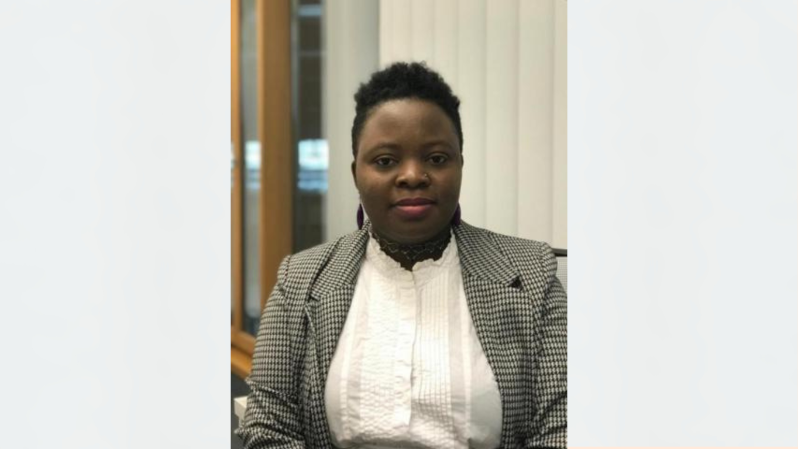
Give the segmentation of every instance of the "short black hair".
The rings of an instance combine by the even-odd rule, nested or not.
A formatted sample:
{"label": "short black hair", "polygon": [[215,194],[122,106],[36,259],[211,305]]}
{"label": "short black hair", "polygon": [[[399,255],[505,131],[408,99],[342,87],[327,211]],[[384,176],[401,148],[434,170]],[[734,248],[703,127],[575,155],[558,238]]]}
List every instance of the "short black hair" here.
{"label": "short black hair", "polygon": [[414,62],[409,63],[401,62],[396,62],[383,69],[372,74],[368,82],[361,84],[354,96],[356,104],[356,113],[351,130],[353,156],[357,155],[357,147],[362,129],[368,116],[375,106],[390,100],[409,98],[415,98],[431,102],[439,106],[450,119],[454,125],[462,153],[463,139],[459,110],[460,100],[453,93],[450,87],[439,74],[422,63]]}

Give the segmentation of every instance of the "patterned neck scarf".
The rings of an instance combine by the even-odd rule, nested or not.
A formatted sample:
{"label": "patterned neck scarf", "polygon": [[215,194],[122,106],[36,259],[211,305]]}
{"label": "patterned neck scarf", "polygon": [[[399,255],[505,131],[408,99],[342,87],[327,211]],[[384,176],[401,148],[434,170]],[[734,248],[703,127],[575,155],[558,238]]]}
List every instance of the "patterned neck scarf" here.
{"label": "patterned neck scarf", "polygon": [[441,257],[449,242],[451,237],[451,233],[448,227],[446,231],[428,241],[415,244],[403,244],[391,241],[385,238],[380,236],[372,229],[371,234],[377,242],[384,253],[401,263],[402,260],[408,260],[411,264],[431,258],[435,260]]}

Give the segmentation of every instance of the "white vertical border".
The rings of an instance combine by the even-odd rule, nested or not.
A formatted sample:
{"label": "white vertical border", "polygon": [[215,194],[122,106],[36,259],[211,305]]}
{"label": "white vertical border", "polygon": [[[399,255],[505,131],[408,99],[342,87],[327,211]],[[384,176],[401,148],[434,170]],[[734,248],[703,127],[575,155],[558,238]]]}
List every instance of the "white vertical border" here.
{"label": "white vertical border", "polygon": [[569,274],[569,442],[571,446],[616,447],[796,447],[798,414],[798,201],[798,82],[798,5],[792,1],[703,1],[645,2],[629,1],[569,2],[568,42]]}
{"label": "white vertical border", "polygon": [[0,220],[0,294],[5,308],[0,315],[0,352],[5,356],[0,381],[0,448],[225,447],[230,442],[230,216],[231,187],[230,84],[230,2],[142,1],[131,2],[45,1],[0,3],[0,47],[4,60],[0,86],[0,149],[0,194],[4,220]]}

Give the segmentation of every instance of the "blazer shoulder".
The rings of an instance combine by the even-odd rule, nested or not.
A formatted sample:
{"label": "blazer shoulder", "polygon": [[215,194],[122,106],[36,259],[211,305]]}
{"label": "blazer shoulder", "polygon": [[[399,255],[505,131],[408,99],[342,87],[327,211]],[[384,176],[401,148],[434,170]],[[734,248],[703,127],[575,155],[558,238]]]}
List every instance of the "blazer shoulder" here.
{"label": "blazer shoulder", "polygon": [[329,242],[320,244],[286,257],[289,262],[289,273],[293,273],[297,270],[312,267],[322,268],[324,264],[340,252],[346,252],[348,248],[356,244],[361,237],[362,231],[357,231],[341,236]]}
{"label": "blazer shoulder", "polygon": [[511,251],[520,253],[519,255],[523,254],[534,257],[546,258],[553,255],[553,251],[550,246],[546,242],[534,240],[494,233],[497,243]]}
{"label": "blazer shoulder", "polygon": [[329,242],[318,245],[285,257],[281,263],[278,275],[278,281],[281,285],[292,293],[306,293],[317,277],[331,262],[335,260],[339,253],[345,252],[358,238],[358,231],[337,238]]}
{"label": "blazer shoulder", "polygon": [[496,245],[504,256],[514,265],[518,268],[523,270],[542,271],[551,276],[555,275],[557,268],[557,262],[550,245],[542,241],[527,239],[519,237],[511,236],[480,228],[473,228],[480,232],[484,232]]}
{"label": "blazer shoulder", "polygon": [[487,229],[481,228],[466,224],[465,226],[469,234],[474,235],[482,235],[492,241],[504,251],[518,254],[508,254],[508,256],[522,256],[526,255],[532,257],[548,257],[549,254],[553,255],[550,245],[545,242],[517,237],[498,233]]}
{"label": "blazer shoulder", "polygon": [[280,266],[280,274],[284,276],[286,280],[294,280],[311,276],[320,271],[345,236],[329,242],[320,244],[291,255],[285,256]]}
{"label": "blazer shoulder", "polygon": [[294,254],[288,256],[283,260],[283,264],[286,264],[287,276],[296,275],[307,270],[316,267],[320,267],[328,259],[338,243],[338,238],[337,240],[317,245]]}

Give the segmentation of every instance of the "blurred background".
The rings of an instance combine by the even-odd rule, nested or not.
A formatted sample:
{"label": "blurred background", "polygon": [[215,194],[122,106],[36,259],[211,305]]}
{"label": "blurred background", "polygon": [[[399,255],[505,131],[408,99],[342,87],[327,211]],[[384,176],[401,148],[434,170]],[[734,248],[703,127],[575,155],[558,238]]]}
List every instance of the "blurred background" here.
{"label": "blurred background", "polygon": [[[557,248],[567,248],[567,148],[566,144],[567,0],[231,0],[232,23],[231,94],[231,185],[232,207],[231,376],[232,398],[248,393],[243,380],[249,373],[260,314],[275,280],[277,268],[283,257],[356,230],[355,214],[358,202],[349,167],[352,160],[350,133],[354,112],[353,92],[375,71],[395,61],[424,61],[443,76],[461,100],[465,166],[461,196],[463,220],[498,232],[547,242]],[[232,427],[238,426],[231,409]],[[233,436],[233,448],[241,445]]]}

